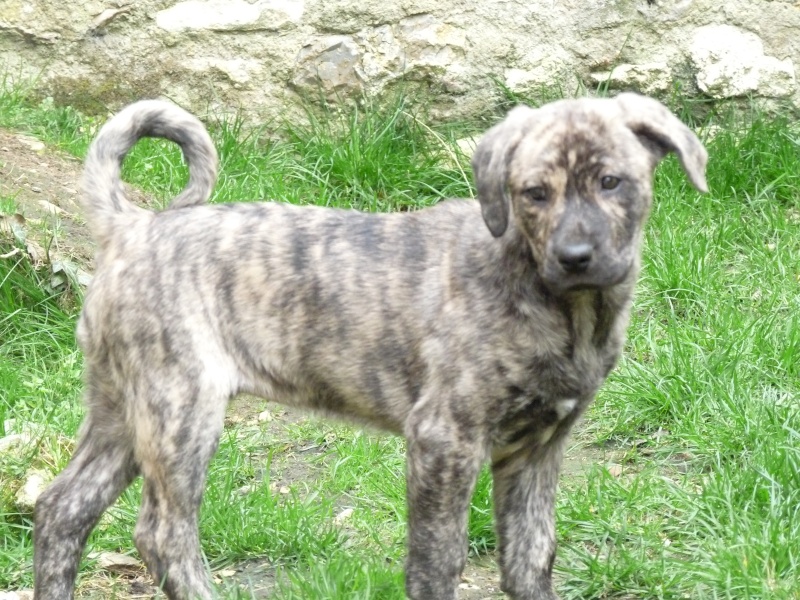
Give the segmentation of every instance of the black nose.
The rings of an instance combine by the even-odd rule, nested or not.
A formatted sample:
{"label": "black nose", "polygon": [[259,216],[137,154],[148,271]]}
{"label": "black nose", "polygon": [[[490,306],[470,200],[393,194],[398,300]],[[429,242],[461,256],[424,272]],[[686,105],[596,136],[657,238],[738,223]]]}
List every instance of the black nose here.
{"label": "black nose", "polygon": [[585,272],[587,269],[592,259],[593,249],[591,245],[587,243],[576,243],[566,245],[560,248],[557,253],[557,257],[560,264],[566,272],[575,274]]}

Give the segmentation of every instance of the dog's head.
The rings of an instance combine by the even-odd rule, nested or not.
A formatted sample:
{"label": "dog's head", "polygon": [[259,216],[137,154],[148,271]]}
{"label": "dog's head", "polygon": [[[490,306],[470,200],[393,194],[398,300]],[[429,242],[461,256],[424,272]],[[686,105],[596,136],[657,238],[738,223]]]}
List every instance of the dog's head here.
{"label": "dog's head", "polygon": [[488,131],[479,143],[472,162],[484,220],[493,236],[500,237],[508,230],[510,213],[517,230],[528,240],[544,284],[555,294],[582,288],[605,288],[623,281],[637,262],[642,230],[652,200],[652,177],[655,166],[669,152],[675,152],[692,183],[700,190],[706,191],[705,170],[707,153],[693,132],[657,101],[628,92],[613,99],[583,99],[554,102],[538,109],[518,107],[511,111],[505,120]]}

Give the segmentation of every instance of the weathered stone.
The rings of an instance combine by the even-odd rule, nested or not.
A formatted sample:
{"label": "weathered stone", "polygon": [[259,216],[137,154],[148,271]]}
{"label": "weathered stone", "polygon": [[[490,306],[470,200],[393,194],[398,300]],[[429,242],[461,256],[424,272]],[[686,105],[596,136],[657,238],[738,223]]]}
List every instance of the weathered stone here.
{"label": "weathered stone", "polygon": [[471,158],[475,151],[477,147],[478,140],[473,137],[469,137],[456,140],[455,144],[459,151],[461,153],[466,157]]}
{"label": "weathered stone", "polygon": [[401,20],[398,27],[398,37],[404,45],[410,69],[416,66],[423,66],[446,67],[463,58],[466,46],[466,34],[464,30],[436,19],[431,15],[425,14],[411,17]]}
{"label": "weathered stone", "polygon": [[398,2],[387,2],[383,0],[360,0],[356,2],[352,0],[327,0],[316,4],[315,9],[308,12],[309,23],[321,32],[331,32],[347,34],[354,34],[364,29],[398,21],[406,15]]}
{"label": "weathered stone", "polygon": [[605,84],[614,89],[635,89],[646,94],[653,94],[666,91],[670,88],[673,80],[671,70],[667,63],[650,63],[641,65],[625,64],[618,65],[610,72],[591,73],[591,79],[598,84]]}
{"label": "weathered stone", "polygon": [[119,8],[108,8],[104,10],[92,20],[92,26],[96,31],[106,27],[110,23],[119,16],[130,11],[130,6],[124,6]]}
{"label": "weathered stone", "polygon": [[793,64],[790,59],[780,60],[773,57],[764,57],[759,66],[759,83],[756,89],[757,95],[771,98],[786,97],[791,95],[797,90],[795,73]]}
{"label": "weathered stone", "polygon": [[475,79],[472,68],[465,60],[467,52],[467,36],[465,30],[440,20],[429,14],[421,14],[401,20],[397,27],[397,38],[403,49],[405,61],[404,70],[406,75],[413,79],[437,82],[443,89],[452,94],[463,94],[469,90]]}
{"label": "weathered stone", "polygon": [[430,14],[424,14],[407,18],[400,21],[399,26],[400,34],[411,47],[417,46],[423,48],[432,46],[436,47],[451,46],[464,49],[466,45],[466,35],[462,29],[438,20]]}
{"label": "weathered stone", "polygon": [[229,59],[209,58],[208,57],[189,59],[186,63],[188,68],[197,72],[198,76],[215,73],[238,89],[248,87],[252,80],[253,74],[261,72],[261,66],[257,61],[240,59]]}
{"label": "weathered stone", "polygon": [[611,87],[660,95],[672,88],[674,78],[680,78],[689,94],[696,89],[717,98],[741,95],[787,99],[800,109],[800,91],[795,82],[794,64],[800,62],[800,11],[786,0],[677,0],[666,2],[588,0],[470,3],[459,0],[179,0],[89,0],[72,4],[61,0],[1,0],[0,5],[0,60],[6,81],[33,82],[36,93],[99,115],[137,98],[166,95],[198,113],[210,110],[227,114],[240,110],[250,120],[265,120],[290,112],[297,114],[297,92],[327,95],[330,99],[361,93],[375,94],[400,77],[429,92],[419,97],[432,102],[428,115],[440,118],[466,117],[495,108],[500,91],[493,81],[499,80],[516,93],[550,94],[554,87],[566,95],[607,80]]}
{"label": "weathered stone", "polygon": [[356,42],[364,48],[361,64],[362,77],[366,80],[374,83],[398,77],[404,72],[406,64],[405,52],[398,42],[394,35],[392,27],[386,25],[360,32],[355,38]]}
{"label": "weathered stone", "polygon": [[334,518],[334,525],[341,525],[351,518],[354,513],[354,508],[346,508],[338,513]]}
{"label": "weathered stone", "polygon": [[696,0],[673,0],[669,2],[648,2],[638,4],[637,9],[648,21],[655,21],[665,23],[678,21],[689,18],[693,9],[697,9],[700,3]]}
{"label": "weathered stone", "polygon": [[690,48],[690,55],[697,72],[697,84],[700,89],[715,98],[722,98],[743,96],[751,93],[769,97],[790,96],[796,89],[794,69],[791,59],[781,60],[765,55],[762,40],[755,34],[727,25],[710,25],[696,29]]}
{"label": "weathered stone", "polygon": [[363,81],[359,75],[359,66],[362,56],[362,52],[351,36],[331,36],[310,45],[303,47],[298,55],[296,73],[292,83],[298,88],[307,91],[314,91],[321,88],[327,94],[349,95],[363,89]]}
{"label": "weathered stone", "polygon": [[252,3],[242,0],[186,0],[161,11],[156,14],[156,23],[160,28],[173,33],[197,30],[226,31],[280,30],[288,25],[298,23],[302,17],[304,4],[303,0],[262,0]]}
{"label": "weathered stone", "polygon": [[504,71],[504,83],[506,87],[515,92],[522,93],[535,92],[544,87],[554,87],[561,83],[572,69],[573,58],[566,51],[557,47],[550,49],[542,47],[536,47],[530,49],[514,61],[515,66]]}
{"label": "weathered stone", "polygon": [[558,83],[563,72],[560,67],[552,64],[546,65],[541,65],[529,70],[514,68],[506,70],[504,76],[504,84],[509,90],[520,93],[534,92],[544,86],[550,86]]}

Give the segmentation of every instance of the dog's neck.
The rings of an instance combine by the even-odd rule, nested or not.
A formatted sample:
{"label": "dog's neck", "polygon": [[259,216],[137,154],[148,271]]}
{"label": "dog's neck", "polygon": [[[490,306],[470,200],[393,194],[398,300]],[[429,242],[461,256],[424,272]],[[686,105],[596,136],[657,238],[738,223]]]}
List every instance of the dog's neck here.
{"label": "dog's neck", "polygon": [[576,352],[581,348],[618,354],[623,343],[635,286],[639,271],[639,260],[635,261],[628,275],[618,284],[603,289],[584,289],[556,295],[544,284],[538,270],[535,258],[526,239],[514,230],[500,240],[498,247],[502,268],[497,271],[497,286],[506,296],[505,301],[520,314],[536,318],[538,310],[545,306],[564,315],[570,326]]}

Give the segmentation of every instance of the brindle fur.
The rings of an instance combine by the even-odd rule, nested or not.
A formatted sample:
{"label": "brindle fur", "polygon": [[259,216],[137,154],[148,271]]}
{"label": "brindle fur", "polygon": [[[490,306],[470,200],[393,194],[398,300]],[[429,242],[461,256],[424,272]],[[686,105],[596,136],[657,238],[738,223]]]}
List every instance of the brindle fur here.
{"label": "brindle fur", "polygon": [[[483,137],[472,161],[480,200],[448,200],[432,208],[404,214],[374,214],[272,203],[204,205],[215,181],[218,158],[201,122],[168,102],[146,101],[129,106],[105,125],[87,155],[84,184],[87,218],[98,244],[97,267],[77,330],[85,356],[85,397],[88,410],[74,458],[36,503],[35,593],[38,600],[71,599],[82,548],[99,517],[139,473],[144,477],[143,500],[134,536],[141,557],[171,600],[213,596],[200,551],[197,520],[208,464],[217,447],[228,399],[243,392],[372,424],[407,437],[408,553],[405,584],[410,599],[453,600],[465,561],[467,508],[481,464],[491,460],[503,590],[516,600],[553,600],[551,573],[555,552],[554,497],[565,438],[619,357],[637,275],[643,226],[650,207],[652,170],[667,152],[675,152],[693,184],[703,190],[706,152],[692,132],[657,101],[626,93],[614,99],[565,100],[537,109],[518,107]],[[129,203],[120,179],[120,162],[141,136],[163,137],[181,144],[191,171],[186,190],[165,210],[156,214]],[[607,175],[620,178],[613,190],[602,187]]]}

